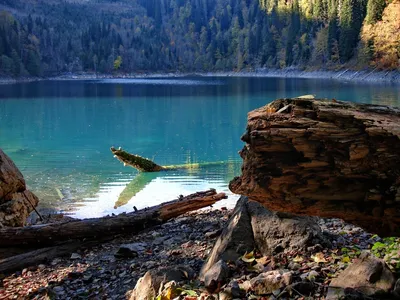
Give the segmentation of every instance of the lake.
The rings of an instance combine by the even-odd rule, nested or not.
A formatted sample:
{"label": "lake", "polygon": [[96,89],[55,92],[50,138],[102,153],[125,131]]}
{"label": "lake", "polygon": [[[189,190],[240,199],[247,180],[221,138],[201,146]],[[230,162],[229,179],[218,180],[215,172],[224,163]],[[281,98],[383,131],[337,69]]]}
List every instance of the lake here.
{"label": "lake", "polygon": [[[0,148],[11,157],[24,175],[28,186],[41,200],[40,208],[44,211],[57,211],[79,218],[100,216],[132,211],[135,205],[138,209],[175,199],[179,196],[211,188],[228,193],[229,198],[218,206],[233,206],[238,197],[229,191],[228,184],[233,177],[239,175],[241,163],[238,151],[244,146],[239,137],[245,132],[247,112],[264,105],[277,98],[314,94],[318,97],[387,105],[400,106],[399,86],[391,85],[348,83],[331,80],[240,77],[182,77],[178,78],[159,78],[43,81],[5,85],[0,85]],[[189,169],[154,173],[138,173],[135,169],[123,166],[110,152],[110,146],[121,147],[128,151],[151,159],[161,165],[192,163],[199,164]],[[222,162],[218,164],[206,165],[210,162]]]}

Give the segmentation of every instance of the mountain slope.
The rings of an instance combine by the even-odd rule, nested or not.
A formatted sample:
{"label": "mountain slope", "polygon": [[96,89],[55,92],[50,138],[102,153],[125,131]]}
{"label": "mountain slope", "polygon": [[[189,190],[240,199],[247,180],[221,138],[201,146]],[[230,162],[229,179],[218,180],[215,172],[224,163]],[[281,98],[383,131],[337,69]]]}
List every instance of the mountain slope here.
{"label": "mountain slope", "polygon": [[[400,0],[394,0],[389,3],[382,0],[180,0],[71,0],[61,2],[54,0],[2,0],[0,6],[0,74],[16,76],[45,76],[68,72],[92,71],[101,73],[155,71],[202,71],[237,70],[262,67],[283,68],[291,66],[321,68],[333,68],[346,67],[355,68],[376,67],[382,69],[399,69],[400,43],[395,32],[399,22],[398,14]],[[382,38],[381,32],[388,32],[389,38]]]}

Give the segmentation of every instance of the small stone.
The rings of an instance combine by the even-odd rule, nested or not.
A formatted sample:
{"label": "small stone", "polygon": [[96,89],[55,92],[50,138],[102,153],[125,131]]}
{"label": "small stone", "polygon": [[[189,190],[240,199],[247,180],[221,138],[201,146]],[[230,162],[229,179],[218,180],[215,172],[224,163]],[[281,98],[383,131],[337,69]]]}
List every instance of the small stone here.
{"label": "small stone", "polygon": [[51,263],[52,266],[54,266],[62,262],[62,259],[60,258],[55,258]]}
{"label": "small stone", "polygon": [[182,244],[181,247],[181,248],[186,249],[192,247],[194,245],[192,241],[188,241],[188,242]]}
{"label": "small stone", "polygon": [[295,294],[299,293],[306,296],[310,296],[313,292],[315,287],[314,283],[310,282],[296,282],[287,287],[289,291],[293,291]]}
{"label": "small stone", "polygon": [[249,280],[246,280],[239,284],[239,287],[243,290],[247,292],[248,291],[251,289],[251,284]]}
{"label": "small stone", "polygon": [[219,300],[233,300],[234,297],[233,296],[231,292],[231,289],[229,288],[224,289],[223,291],[219,292],[218,296]]}
{"label": "small stone", "polygon": [[301,268],[301,265],[298,263],[294,262],[290,262],[288,265],[288,268],[291,270],[297,270]]}
{"label": "small stone", "polygon": [[320,275],[317,271],[313,270],[311,271],[310,271],[308,275],[308,279],[311,281],[314,281],[317,277],[321,276]]}
{"label": "small stone", "polygon": [[56,286],[52,288],[53,292],[59,295],[62,294],[66,293],[65,292],[64,288],[60,286]]}
{"label": "small stone", "polygon": [[227,264],[222,260],[220,260],[210,268],[204,275],[204,280],[205,286],[208,290],[213,291],[220,285],[225,283],[229,275],[229,268]]}
{"label": "small stone", "polygon": [[154,261],[148,261],[144,263],[143,266],[147,269],[151,269],[155,267],[156,266],[156,262]]}
{"label": "small stone", "polygon": [[163,244],[164,241],[168,239],[168,237],[164,236],[160,236],[162,237],[159,237],[153,240],[152,244],[155,245],[159,245]]}
{"label": "small stone", "polygon": [[393,274],[389,268],[383,260],[375,258],[367,253],[366,254],[362,253],[359,260],[356,261],[339,274],[339,276],[331,281],[329,288],[331,290],[343,289],[347,292],[348,288],[372,297],[378,294],[382,296],[386,294],[389,294],[396,282]]}
{"label": "small stone", "polygon": [[265,272],[250,280],[252,290],[258,295],[269,294],[276,290],[284,287],[290,283],[292,279],[292,275],[290,272],[281,274],[279,270],[275,270],[273,271]]}
{"label": "small stone", "polygon": [[43,270],[47,267],[43,264],[39,264],[38,267],[39,270]]}
{"label": "small stone", "polygon": [[142,253],[145,249],[146,251],[147,244],[145,243],[133,243],[129,244],[121,244],[118,250],[115,254],[114,256],[118,258],[130,258],[137,257],[139,253]]}
{"label": "small stone", "polygon": [[89,282],[93,281],[93,277],[92,274],[86,274],[88,275],[84,275],[83,280],[84,283],[91,283]]}
{"label": "small stone", "polygon": [[72,253],[70,259],[74,259],[72,260],[78,259],[82,259],[82,256],[80,254],[76,253]]}
{"label": "small stone", "polygon": [[273,290],[272,293],[275,297],[278,297],[281,293],[281,289],[275,289],[277,290]]}

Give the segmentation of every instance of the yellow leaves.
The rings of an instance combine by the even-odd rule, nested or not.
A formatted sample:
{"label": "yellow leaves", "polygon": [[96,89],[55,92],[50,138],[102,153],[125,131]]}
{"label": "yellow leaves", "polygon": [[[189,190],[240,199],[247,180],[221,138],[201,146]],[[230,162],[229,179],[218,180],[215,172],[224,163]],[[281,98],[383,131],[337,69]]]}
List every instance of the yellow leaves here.
{"label": "yellow leaves", "polygon": [[398,61],[399,57],[398,49],[400,49],[400,1],[396,0],[388,4],[383,13],[382,20],[371,25],[367,24],[364,24],[361,34],[361,44],[368,49],[361,49],[365,52],[367,50],[371,52],[374,65],[378,68],[383,69],[395,69],[399,67]]}
{"label": "yellow leaves", "polygon": [[241,259],[243,259],[241,260],[247,263],[250,263],[255,261],[254,252],[255,251],[252,251],[248,253],[247,252],[243,255]]}
{"label": "yellow leaves", "polygon": [[313,262],[321,263],[325,263],[328,261],[325,258],[323,253],[321,252],[318,253],[314,255],[316,256],[311,256],[311,258],[315,261]]}
{"label": "yellow leaves", "polygon": [[264,256],[265,257],[262,257],[258,259],[256,259],[256,262],[261,265],[266,265],[271,261],[268,257]]}
{"label": "yellow leaves", "polygon": [[348,256],[344,256],[342,259],[342,262],[345,263],[350,263],[351,261],[351,260]]}
{"label": "yellow leaves", "polygon": [[294,258],[293,257],[293,262],[295,262],[299,263],[304,261],[304,258],[298,255]]}

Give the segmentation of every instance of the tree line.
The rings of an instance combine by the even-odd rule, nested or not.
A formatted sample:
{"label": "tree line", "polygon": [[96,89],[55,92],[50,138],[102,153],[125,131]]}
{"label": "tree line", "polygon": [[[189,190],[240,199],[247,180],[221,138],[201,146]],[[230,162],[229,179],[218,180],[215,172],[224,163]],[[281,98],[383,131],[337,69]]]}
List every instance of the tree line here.
{"label": "tree line", "polygon": [[[52,2],[44,0],[34,4],[20,0],[7,1],[0,15],[0,74],[15,76],[49,76],[67,72],[88,72],[109,73],[114,72],[183,71],[239,71],[244,69],[297,67],[336,68],[344,65],[355,68],[375,67],[390,69],[397,68],[400,55],[400,39],[391,43],[391,56],[385,58],[385,63],[381,63],[384,40],[377,43],[376,30],[396,24],[396,15],[390,16],[390,5],[399,5],[399,0],[303,0],[103,0],[64,2],[56,5]],[[389,19],[382,23],[382,18]]]}

